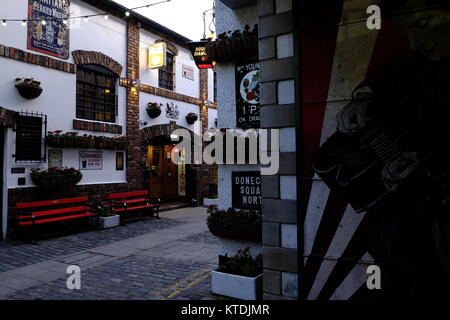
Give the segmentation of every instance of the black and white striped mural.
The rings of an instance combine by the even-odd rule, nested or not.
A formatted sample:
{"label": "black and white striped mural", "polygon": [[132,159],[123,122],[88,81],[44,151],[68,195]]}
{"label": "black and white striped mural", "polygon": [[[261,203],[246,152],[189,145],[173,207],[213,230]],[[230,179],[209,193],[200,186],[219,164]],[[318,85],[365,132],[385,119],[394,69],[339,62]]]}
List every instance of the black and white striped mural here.
{"label": "black and white striped mural", "polygon": [[[298,11],[301,89],[302,141],[301,185],[303,210],[306,214],[304,225],[304,266],[301,293],[305,299],[379,299],[405,297],[428,297],[441,294],[438,289],[450,285],[450,158],[446,153],[450,146],[450,22],[449,1],[445,0],[339,0],[335,1],[303,1]],[[368,277],[367,268],[375,264],[381,269],[381,290],[368,290],[366,283]],[[382,13],[380,29],[367,27],[367,8],[376,4]]]}

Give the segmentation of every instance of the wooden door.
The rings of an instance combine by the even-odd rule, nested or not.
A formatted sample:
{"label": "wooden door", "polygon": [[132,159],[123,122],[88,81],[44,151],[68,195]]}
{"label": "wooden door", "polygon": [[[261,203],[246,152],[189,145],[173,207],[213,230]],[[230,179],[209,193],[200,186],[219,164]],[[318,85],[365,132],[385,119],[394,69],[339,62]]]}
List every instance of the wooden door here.
{"label": "wooden door", "polygon": [[164,155],[164,151],[163,147],[155,146],[149,146],[148,151],[150,171],[150,175],[149,179],[150,185],[149,187],[150,191],[150,196],[156,198],[163,199],[164,192],[163,188],[164,180],[164,163],[163,159]]}
{"label": "wooden door", "polygon": [[164,146],[165,156],[165,167],[164,190],[164,197],[166,201],[174,201],[178,200],[178,170],[177,165],[174,164],[171,159],[171,152],[174,146]]}

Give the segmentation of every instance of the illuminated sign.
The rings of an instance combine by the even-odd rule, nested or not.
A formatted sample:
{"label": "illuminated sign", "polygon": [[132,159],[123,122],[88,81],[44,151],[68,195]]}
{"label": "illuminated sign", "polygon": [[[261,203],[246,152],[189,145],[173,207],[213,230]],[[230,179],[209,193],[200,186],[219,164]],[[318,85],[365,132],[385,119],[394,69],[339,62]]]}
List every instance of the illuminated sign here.
{"label": "illuminated sign", "polygon": [[207,56],[206,50],[206,46],[207,42],[205,41],[202,41],[198,42],[189,42],[187,43],[189,46],[193,57],[196,64],[199,69],[204,69],[213,68],[213,63],[211,59]]}
{"label": "illuminated sign", "polygon": [[149,47],[149,68],[153,69],[158,68],[160,68],[166,66],[166,44],[162,42],[153,45]]}

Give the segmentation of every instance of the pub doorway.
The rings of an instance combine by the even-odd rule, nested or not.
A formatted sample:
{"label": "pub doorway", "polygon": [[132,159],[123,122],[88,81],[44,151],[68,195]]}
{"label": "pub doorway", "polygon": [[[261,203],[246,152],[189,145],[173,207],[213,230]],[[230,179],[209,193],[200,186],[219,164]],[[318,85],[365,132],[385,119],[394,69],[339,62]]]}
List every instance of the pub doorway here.
{"label": "pub doorway", "polygon": [[[186,202],[186,170],[184,162],[177,164],[173,163],[172,158],[172,152],[176,145],[168,137],[162,136],[153,138],[149,141],[148,150],[149,176],[149,186],[150,196],[161,199],[162,203]],[[183,150],[175,150],[182,154]]]}

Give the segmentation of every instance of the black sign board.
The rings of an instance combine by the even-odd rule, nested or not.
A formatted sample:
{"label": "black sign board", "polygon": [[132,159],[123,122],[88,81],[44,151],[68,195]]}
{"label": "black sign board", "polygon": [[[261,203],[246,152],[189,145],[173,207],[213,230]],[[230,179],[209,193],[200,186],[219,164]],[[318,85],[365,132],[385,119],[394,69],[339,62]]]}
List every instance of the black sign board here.
{"label": "black sign board", "polygon": [[212,60],[208,57],[206,51],[206,47],[207,41],[200,41],[198,42],[187,42],[188,45],[191,51],[193,57],[196,64],[199,69],[204,69],[213,68],[213,64]]}
{"label": "black sign board", "polygon": [[248,63],[246,64],[236,65],[236,105],[237,127],[246,129],[251,128],[260,128],[260,74],[259,63]]}
{"label": "black sign board", "polygon": [[259,171],[252,171],[248,172],[232,172],[232,202],[233,208],[241,209],[254,210],[260,210],[261,208],[262,195],[261,194],[261,177]]}

